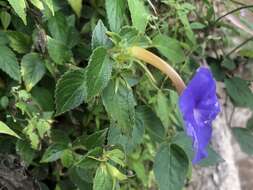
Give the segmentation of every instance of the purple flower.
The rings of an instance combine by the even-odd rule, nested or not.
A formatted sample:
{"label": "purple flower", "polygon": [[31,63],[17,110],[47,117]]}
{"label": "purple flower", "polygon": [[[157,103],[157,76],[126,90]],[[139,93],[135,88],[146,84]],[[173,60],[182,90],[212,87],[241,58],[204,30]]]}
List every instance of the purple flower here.
{"label": "purple flower", "polygon": [[191,137],[193,142],[193,147],[195,154],[192,163],[197,163],[203,158],[207,157],[207,147],[211,138],[212,132],[212,122],[220,111],[220,107],[216,93],[216,84],[211,72],[208,68],[204,67],[200,67],[197,71],[195,75],[182,93],[179,100],[179,105],[184,121],[186,129],[187,135]]}

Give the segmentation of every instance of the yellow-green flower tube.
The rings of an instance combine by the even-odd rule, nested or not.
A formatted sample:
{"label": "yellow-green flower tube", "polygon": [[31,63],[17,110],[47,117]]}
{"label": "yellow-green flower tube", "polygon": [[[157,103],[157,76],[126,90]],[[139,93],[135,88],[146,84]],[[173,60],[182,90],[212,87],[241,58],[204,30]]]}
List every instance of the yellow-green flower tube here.
{"label": "yellow-green flower tube", "polygon": [[162,59],[151,52],[145,49],[140,47],[134,46],[129,49],[132,56],[147,63],[152,65],[157,68],[162,72],[166,74],[170,79],[175,87],[179,95],[180,95],[185,88],[186,87],[184,82],[177,72],[166,62]]}

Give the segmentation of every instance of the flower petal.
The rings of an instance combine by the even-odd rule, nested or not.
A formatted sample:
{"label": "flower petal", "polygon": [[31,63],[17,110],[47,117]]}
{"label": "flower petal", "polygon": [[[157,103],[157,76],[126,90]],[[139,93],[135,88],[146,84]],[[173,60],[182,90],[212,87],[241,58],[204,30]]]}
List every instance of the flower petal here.
{"label": "flower petal", "polygon": [[185,124],[187,134],[192,138],[193,143],[193,147],[195,154],[193,161],[194,164],[198,162],[203,158],[207,157],[207,153],[206,149],[210,141],[212,133],[212,128],[211,126],[212,122],[220,111],[220,108],[217,96],[216,95],[216,85],[211,72],[208,68],[200,67],[180,97],[179,102],[179,106],[182,113]]}

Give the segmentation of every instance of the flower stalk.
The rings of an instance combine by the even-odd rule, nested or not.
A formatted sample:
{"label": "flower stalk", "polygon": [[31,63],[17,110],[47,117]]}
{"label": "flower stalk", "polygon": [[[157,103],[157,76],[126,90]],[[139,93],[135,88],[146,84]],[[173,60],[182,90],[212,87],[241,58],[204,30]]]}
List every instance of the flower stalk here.
{"label": "flower stalk", "polygon": [[182,93],[185,88],[186,87],[184,82],[178,73],[166,62],[162,59],[151,52],[145,49],[140,47],[135,46],[128,49],[130,50],[130,54],[134,57],[147,63],[152,65],[168,76],[172,82],[176,89],[179,95]]}

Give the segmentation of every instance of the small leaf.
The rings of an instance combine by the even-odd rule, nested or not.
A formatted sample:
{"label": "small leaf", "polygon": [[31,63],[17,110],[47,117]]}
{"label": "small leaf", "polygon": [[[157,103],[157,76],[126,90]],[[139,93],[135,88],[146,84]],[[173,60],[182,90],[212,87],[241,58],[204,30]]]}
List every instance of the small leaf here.
{"label": "small leaf", "polygon": [[67,147],[65,145],[61,144],[53,144],[48,147],[43,155],[43,156],[40,162],[42,163],[46,163],[55,161],[61,158],[64,153],[64,152]]}
{"label": "small leaf", "polygon": [[132,22],[134,27],[136,27],[139,31],[144,33],[150,17],[150,15],[145,6],[142,0],[127,0],[128,2],[128,4],[131,15]]}
{"label": "small leaf", "polygon": [[34,150],[40,150],[41,147],[39,134],[37,132],[37,125],[38,119],[36,117],[32,117],[34,118],[30,119],[28,125],[23,129],[23,133],[29,138],[31,146]]}
{"label": "small leaf", "polygon": [[20,138],[17,134],[4,123],[1,121],[0,122],[0,134],[5,134],[10,135],[15,137]]}
{"label": "small leaf", "polygon": [[45,68],[43,61],[37,53],[28,53],[30,54],[26,54],[22,59],[21,64],[21,71],[23,79],[25,83],[26,89],[29,91],[41,80],[46,71]]}
{"label": "small leaf", "polygon": [[92,35],[92,49],[94,49],[100,46],[103,46],[108,47],[108,46],[110,43],[109,39],[106,34],[107,30],[107,28],[106,28],[101,20],[100,19],[97,23],[97,24],[94,29]]}
{"label": "small leaf", "polygon": [[199,22],[192,22],[190,25],[193,30],[197,30],[206,28],[207,26]]}
{"label": "small leaf", "polygon": [[253,135],[251,131],[251,130],[244,128],[232,128],[232,131],[234,136],[239,144],[241,149],[246,153],[250,155],[253,155]]}
{"label": "small leaf", "polygon": [[48,137],[50,134],[51,125],[50,124],[47,120],[42,119],[38,119],[37,123],[35,124],[36,126],[36,128],[38,132],[38,134],[41,139],[45,138],[46,134]]}
{"label": "small leaf", "polygon": [[186,58],[184,54],[183,50],[180,45],[180,44],[176,39],[160,34],[153,39],[153,43],[155,46],[161,53],[163,55],[174,64],[184,62]]}
{"label": "small leaf", "polygon": [[109,159],[122,166],[123,168],[125,165],[126,164],[122,161],[125,159],[125,155],[121,150],[117,149],[113,149],[113,150],[106,152],[106,154],[105,154]]}
{"label": "small leaf", "polygon": [[0,69],[6,73],[12,78],[15,80],[20,81],[20,77],[21,78],[19,66],[15,55],[8,47],[0,45]]}
{"label": "small leaf", "polygon": [[123,23],[124,19],[125,5],[125,1],[123,0],[106,0],[105,3],[106,10],[107,14],[108,22],[109,20],[110,29],[115,32],[119,32],[120,29]]}
{"label": "small leaf", "polygon": [[113,188],[113,180],[111,176],[109,174],[105,165],[101,164],[101,166],[97,168],[96,174],[94,180],[93,186],[93,190],[112,190]]}
{"label": "small leaf", "polygon": [[87,67],[87,85],[88,99],[97,95],[106,87],[110,79],[111,75],[113,62],[110,58],[108,54],[106,49],[102,47],[98,47],[100,48],[95,49],[89,61],[89,63]]}
{"label": "small leaf", "polygon": [[123,42],[126,43],[128,47],[137,46],[144,47],[142,48],[148,47],[152,45],[152,41],[150,40],[148,36],[145,35],[135,28],[135,27],[126,26],[121,29],[119,34]]}
{"label": "small leaf", "polygon": [[127,178],[127,176],[120,172],[117,168],[112,165],[108,163],[106,163],[106,167],[108,172],[112,177],[117,179],[121,181],[124,180],[128,179]]}
{"label": "small leaf", "polygon": [[3,10],[0,14],[1,23],[2,23],[4,29],[6,30],[8,27],[11,21],[11,16],[8,12],[4,11]]}
{"label": "small leaf", "polygon": [[56,40],[49,37],[48,36],[47,46],[50,58],[56,63],[59,64],[63,64],[69,61],[70,61],[71,57],[72,57],[72,53],[68,47],[64,44],[61,42]]}
{"label": "small leaf", "polygon": [[170,145],[166,144],[163,144],[160,148],[156,155],[154,163],[154,172],[155,176],[160,188],[160,190],[173,190],[177,189],[179,190],[183,188],[186,178],[188,172],[189,162],[187,156],[183,150],[178,146],[174,144]]}
{"label": "small leaf", "polygon": [[82,5],[82,0],[68,0],[68,2],[72,8],[75,12],[78,17],[82,16],[81,15]]}
{"label": "small leaf", "polygon": [[59,115],[74,108],[78,106],[85,100],[86,96],[86,84],[85,77],[86,79],[86,74],[84,70],[78,69],[80,70],[73,70],[66,73],[58,80],[56,87],[55,95],[56,101],[56,115]]}
{"label": "small leaf", "polygon": [[251,91],[248,86],[247,82],[237,77],[234,77],[230,79],[225,79],[226,90],[228,94],[232,99],[237,106],[248,107],[252,109],[253,109],[253,95]]}
{"label": "small leaf", "polygon": [[25,25],[27,24],[26,15],[25,8],[26,10],[26,1],[24,0],[8,0],[8,1],[12,7],[18,15],[23,21]]}

